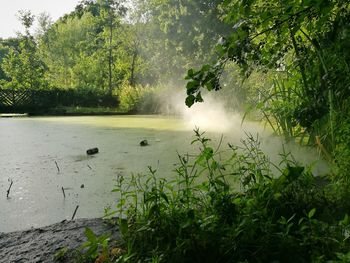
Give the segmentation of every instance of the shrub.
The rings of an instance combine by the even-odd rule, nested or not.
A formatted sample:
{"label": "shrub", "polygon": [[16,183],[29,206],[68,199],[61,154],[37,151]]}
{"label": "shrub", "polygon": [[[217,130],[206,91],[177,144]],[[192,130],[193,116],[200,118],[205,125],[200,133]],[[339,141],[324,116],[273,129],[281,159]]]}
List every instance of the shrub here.
{"label": "shrub", "polygon": [[159,93],[160,88],[155,88],[147,86],[135,86],[135,87],[128,85],[123,85],[117,92],[120,102],[119,106],[122,111],[130,113],[159,113],[160,108],[159,107],[160,102],[157,97],[157,93]]}
{"label": "shrub", "polygon": [[[251,135],[243,143],[244,147],[240,148],[229,145],[230,154],[216,151],[202,132],[196,131],[196,139],[192,142],[200,145],[199,156],[179,155],[179,165],[176,170],[177,178],[173,182],[157,178],[155,169],[149,168],[149,174],[146,178],[133,176],[127,184],[121,175],[115,191],[121,195],[115,212],[106,211],[108,215],[117,213],[119,226],[124,238],[126,251],[116,262],[323,262],[328,261],[339,262],[348,256],[349,246],[349,208],[346,204],[348,194],[336,183],[321,185],[309,170],[299,166],[285,156],[284,165],[278,168],[281,174],[276,178],[271,171],[271,165],[267,158],[259,149],[259,141]],[[233,177],[239,179],[241,189],[237,190],[230,182]],[[229,156],[225,161],[221,160],[223,156]]]}

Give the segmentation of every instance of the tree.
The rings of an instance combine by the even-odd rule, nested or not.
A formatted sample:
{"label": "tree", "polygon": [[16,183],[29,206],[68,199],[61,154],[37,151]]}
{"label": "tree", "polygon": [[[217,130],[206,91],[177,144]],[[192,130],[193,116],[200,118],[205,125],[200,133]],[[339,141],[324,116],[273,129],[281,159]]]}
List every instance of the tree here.
{"label": "tree", "polygon": [[[291,80],[286,88],[293,96],[295,102],[288,110],[288,116],[293,126],[299,125],[308,132],[312,142],[316,142],[317,137],[321,138],[322,143],[328,145],[329,151],[334,147],[335,125],[334,116],[345,109],[350,93],[347,88],[350,79],[349,74],[350,51],[348,44],[350,39],[349,26],[350,7],[348,1],[309,0],[305,1],[263,1],[259,0],[239,1],[232,0],[223,2],[221,9],[223,10],[225,22],[232,26],[231,33],[225,36],[216,48],[218,55],[217,61],[211,65],[205,65],[199,70],[189,70],[187,76],[188,81],[186,105],[190,106],[197,101],[202,101],[201,91],[202,87],[210,91],[220,89],[220,77],[227,63],[232,60],[241,67],[243,76],[248,77],[253,70],[274,71],[280,76],[280,72],[285,72]],[[272,97],[275,99],[282,94],[280,93],[267,96],[265,102]],[[280,105],[286,110],[285,103]]]}
{"label": "tree", "polygon": [[118,45],[120,45],[120,41],[117,35],[118,29],[121,25],[121,18],[124,14],[126,10],[123,5],[121,5],[119,1],[115,0],[105,0],[89,1],[89,0],[81,3],[77,10],[81,15],[85,11],[91,12],[98,20],[101,31],[97,37],[104,43],[107,52],[108,72],[108,91],[111,95],[114,88],[113,77],[114,73],[113,70],[115,67],[115,50],[118,49]]}
{"label": "tree", "polygon": [[10,88],[27,89],[41,89],[48,86],[45,77],[46,66],[37,54],[37,48],[33,37],[30,33],[30,28],[32,25],[35,17],[28,11],[19,11],[19,18],[25,28],[25,35],[19,34],[19,44],[18,49],[11,49],[3,61],[2,69],[3,69],[8,79],[5,85]]}
{"label": "tree", "polygon": [[48,13],[44,12],[42,13],[40,13],[37,18],[38,26],[35,33],[35,37],[40,41],[40,39],[47,42],[48,41],[47,38],[46,34],[53,24],[53,21],[51,17]]}
{"label": "tree", "polygon": [[208,1],[198,0],[185,1],[173,0],[158,1],[154,0],[142,1],[136,1],[136,8],[133,23],[142,23],[142,34],[140,34],[142,45],[142,50],[140,54],[149,64],[150,77],[156,76],[156,79],[161,79],[167,81],[170,79],[180,79],[189,67],[193,67],[197,65],[213,58],[214,52],[212,52],[210,47],[216,43],[220,36],[229,32],[229,26],[220,20],[219,4],[223,1],[215,0]]}
{"label": "tree", "polygon": [[54,23],[41,38],[41,49],[43,58],[48,66],[50,80],[54,86],[61,88],[88,89],[111,94],[115,87],[119,86],[129,78],[130,71],[129,64],[129,53],[126,49],[124,27],[121,23],[121,17],[124,12],[123,7],[116,1],[106,1],[82,1],[72,13],[64,16]]}
{"label": "tree", "polygon": [[113,60],[113,50],[114,46],[113,39],[114,34],[113,33],[114,28],[120,23],[120,17],[118,13],[121,11],[120,6],[118,2],[114,0],[99,0],[98,2],[101,6],[101,15],[103,22],[107,28],[108,36],[108,89],[110,94],[112,94],[113,89],[112,74],[112,69],[114,61]]}
{"label": "tree", "polygon": [[[94,56],[99,44],[97,39],[98,29],[96,18],[88,12],[80,17],[75,16],[71,16],[60,19],[52,25],[44,35],[40,37],[39,46],[41,56],[48,68],[48,77],[51,84],[55,87],[63,89],[74,88],[81,88],[82,83],[88,82],[80,79],[83,75],[83,72],[78,72],[80,63],[84,64],[90,59],[99,59],[83,67],[90,71],[96,72],[95,67],[100,65],[102,58]],[[88,88],[95,87],[104,88],[103,70],[100,71],[95,77],[93,82],[89,78],[90,84]]]}
{"label": "tree", "polygon": [[[0,66],[3,62],[3,61],[8,54],[9,54],[10,50],[9,48],[5,46],[2,42],[2,39],[0,39]],[[1,82],[5,80],[8,80],[8,78],[3,70],[1,66],[0,67],[0,84],[1,86]]]}

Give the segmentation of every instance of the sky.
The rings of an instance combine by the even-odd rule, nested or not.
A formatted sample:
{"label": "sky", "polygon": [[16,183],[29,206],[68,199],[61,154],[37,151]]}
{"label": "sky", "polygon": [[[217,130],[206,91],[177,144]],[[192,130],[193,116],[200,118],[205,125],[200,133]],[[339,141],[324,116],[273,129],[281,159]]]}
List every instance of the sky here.
{"label": "sky", "polygon": [[49,13],[53,20],[55,21],[61,16],[74,10],[75,6],[78,4],[79,0],[0,0],[0,38],[16,37],[16,32],[24,32],[24,29],[18,19],[16,15],[19,10],[30,10],[35,16],[43,12]]}

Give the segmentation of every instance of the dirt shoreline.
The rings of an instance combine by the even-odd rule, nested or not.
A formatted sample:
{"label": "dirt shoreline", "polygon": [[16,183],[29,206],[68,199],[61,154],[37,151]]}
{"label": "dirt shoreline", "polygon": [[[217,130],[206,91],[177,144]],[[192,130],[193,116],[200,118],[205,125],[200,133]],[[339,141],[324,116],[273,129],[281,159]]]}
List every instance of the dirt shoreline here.
{"label": "dirt shoreline", "polygon": [[[113,240],[120,240],[121,238],[117,226],[112,226],[105,221],[99,218],[93,219],[79,219],[71,221],[64,221],[49,226],[21,231],[6,233],[0,233],[0,263],[6,263],[14,262],[18,263],[31,262],[29,263],[41,262],[45,263],[54,262],[54,256],[61,248],[75,249],[82,245],[87,240],[84,233],[85,227],[89,227],[97,236],[106,233],[110,233]],[[73,262],[68,257],[65,262]]]}

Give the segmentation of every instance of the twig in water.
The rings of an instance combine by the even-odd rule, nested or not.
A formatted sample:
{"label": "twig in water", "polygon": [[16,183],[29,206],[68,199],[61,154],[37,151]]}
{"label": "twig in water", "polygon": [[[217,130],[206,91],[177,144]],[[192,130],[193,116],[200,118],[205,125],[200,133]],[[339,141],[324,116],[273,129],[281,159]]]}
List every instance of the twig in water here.
{"label": "twig in water", "polygon": [[63,193],[64,199],[66,196],[65,195],[65,191],[63,187],[61,188]]}
{"label": "twig in water", "polygon": [[58,172],[59,174],[60,170],[60,169],[56,161],[54,161],[56,165]]}
{"label": "twig in water", "polygon": [[71,220],[73,220],[79,207],[79,205],[77,205],[74,212]]}
{"label": "twig in water", "polygon": [[92,169],[90,165],[88,165],[86,166],[90,169]]}
{"label": "twig in water", "polygon": [[13,180],[12,179],[9,187],[7,191],[7,197],[8,199],[9,195],[11,188],[13,184]]}

